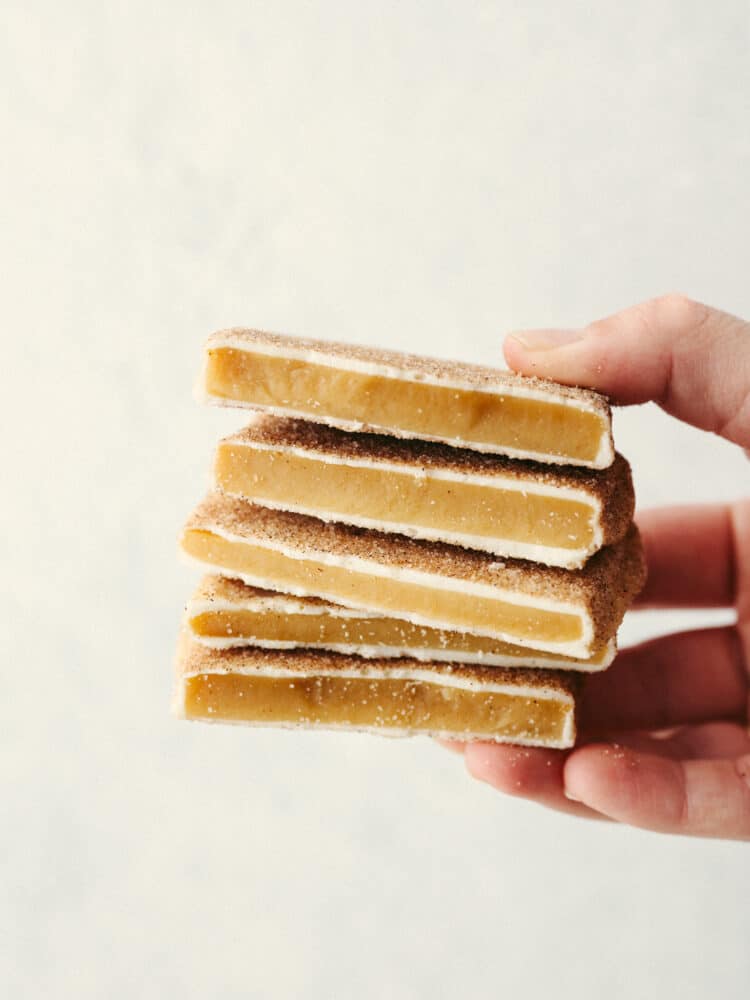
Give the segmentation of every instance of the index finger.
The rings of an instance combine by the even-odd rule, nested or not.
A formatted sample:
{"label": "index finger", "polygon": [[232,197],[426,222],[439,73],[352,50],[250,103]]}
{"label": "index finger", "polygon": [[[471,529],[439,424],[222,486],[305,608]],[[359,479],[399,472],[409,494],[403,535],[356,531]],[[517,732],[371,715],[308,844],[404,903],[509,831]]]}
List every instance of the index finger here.
{"label": "index finger", "polygon": [[677,295],[670,295],[640,304],[575,331],[541,330],[516,333],[505,339],[504,354],[510,367],[525,374],[549,378],[566,384],[590,387],[611,397],[615,403],[627,404],[654,401],[672,415],[699,428],[718,433],[746,449],[750,448],[750,325],[733,316]]}

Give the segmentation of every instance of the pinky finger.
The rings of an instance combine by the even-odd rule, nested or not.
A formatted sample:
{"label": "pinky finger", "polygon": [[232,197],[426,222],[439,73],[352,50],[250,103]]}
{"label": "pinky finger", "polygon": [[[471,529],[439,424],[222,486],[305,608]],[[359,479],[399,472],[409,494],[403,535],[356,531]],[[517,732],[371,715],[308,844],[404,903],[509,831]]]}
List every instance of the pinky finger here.
{"label": "pinky finger", "polygon": [[572,753],[567,759],[564,769],[564,784],[567,794],[582,804],[615,820],[656,832],[744,840],[750,840],[750,753],[733,760],[679,760],[626,747],[592,744]]}

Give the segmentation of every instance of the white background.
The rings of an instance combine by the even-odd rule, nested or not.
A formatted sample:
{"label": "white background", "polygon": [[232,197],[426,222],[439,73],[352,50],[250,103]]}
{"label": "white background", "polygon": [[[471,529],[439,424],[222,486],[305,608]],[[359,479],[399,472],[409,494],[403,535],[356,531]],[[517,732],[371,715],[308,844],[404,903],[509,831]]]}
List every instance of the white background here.
{"label": "white background", "polygon": [[[7,998],[497,997],[746,997],[750,866],[743,845],[682,840],[559,817],[470,781],[458,760],[427,741],[253,731],[178,723],[168,716],[172,655],[181,609],[196,577],[175,555],[180,524],[205,487],[211,450],[218,435],[242,424],[241,415],[199,408],[190,397],[203,339],[213,329],[234,323],[499,363],[502,332],[520,326],[575,325],[659,292],[678,290],[750,316],[749,244],[750,112],[750,9],[746,1],[515,2],[93,2],[5,2],[0,37],[3,484],[1,496],[0,983]],[[633,465],[640,504],[733,497],[747,491],[750,467],[733,449],[646,408],[617,415],[616,440]],[[631,639],[678,620],[632,616],[625,629]]]}

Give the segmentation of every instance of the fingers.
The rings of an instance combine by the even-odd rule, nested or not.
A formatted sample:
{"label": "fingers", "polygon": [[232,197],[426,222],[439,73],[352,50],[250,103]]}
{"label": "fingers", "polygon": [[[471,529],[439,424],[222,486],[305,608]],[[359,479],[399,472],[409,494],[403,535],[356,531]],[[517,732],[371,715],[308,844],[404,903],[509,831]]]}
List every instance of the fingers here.
{"label": "fingers", "polygon": [[628,747],[595,744],[583,747],[569,756],[565,762],[563,778],[566,791],[581,803],[618,821],[658,832],[699,836],[750,839],[750,753],[731,760],[716,759],[674,760],[667,756],[641,752]]}
{"label": "fingers", "polygon": [[750,667],[750,498],[735,504],[731,507],[733,532],[735,540],[735,600],[739,621],[740,629],[745,639],[747,661]]}
{"label": "fingers", "polygon": [[566,756],[564,752],[537,748],[526,748],[489,743],[466,743],[464,749],[464,758],[467,769],[473,777],[504,793],[534,801],[541,805],[574,815],[590,818],[602,818],[596,811],[570,800],[565,794],[563,779],[563,770]]}
{"label": "fingers", "polygon": [[715,432],[746,448],[750,447],[750,325],[730,315],[677,295],[668,295],[628,309],[576,331],[530,331],[509,335],[503,348],[509,367],[524,373],[597,389],[623,404],[655,401],[671,414],[699,428]]}
{"label": "fingers", "polygon": [[[583,818],[603,819],[620,817],[605,815],[587,801],[576,801],[571,796],[580,797],[576,786],[566,786],[565,776],[569,766],[566,762],[571,754],[535,748],[525,748],[486,743],[452,744],[449,748],[463,753],[468,771],[475,778],[506,794],[527,799],[545,807]],[[690,759],[717,760],[750,758],[750,736],[745,726],[721,722],[686,728],[664,738],[638,733],[623,734],[619,742],[597,748],[609,767],[610,759],[618,760],[626,753],[656,756],[677,762]],[[586,748],[573,751],[572,757],[584,753]]]}
{"label": "fingers", "polygon": [[610,747],[614,753],[624,745],[630,749],[678,760],[697,759],[734,759],[750,752],[750,733],[745,725],[731,722],[711,722],[702,725],[688,726],[669,732],[651,733],[626,733],[617,735],[615,741],[610,743]]}
{"label": "fingers", "polygon": [[[638,599],[638,606],[663,607],[728,607],[733,605],[735,596],[735,535],[731,508],[724,505],[691,506],[663,508],[641,512],[637,519],[643,541],[648,571],[646,584]],[[750,547],[750,530],[746,542]]]}
{"label": "fingers", "polygon": [[661,729],[714,719],[747,719],[749,682],[742,648],[736,628],[728,627],[684,632],[658,638],[621,651],[608,671],[588,676],[581,697],[579,712],[579,728],[585,734],[599,734],[613,731]]}
{"label": "fingers", "polygon": [[686,727],[671,736],[667,742],[671,743],[676,750],[678,756],[684,759],[736,759],[750,752],[750,732],[746,725],[727,722],[715,722],[703,725]]}

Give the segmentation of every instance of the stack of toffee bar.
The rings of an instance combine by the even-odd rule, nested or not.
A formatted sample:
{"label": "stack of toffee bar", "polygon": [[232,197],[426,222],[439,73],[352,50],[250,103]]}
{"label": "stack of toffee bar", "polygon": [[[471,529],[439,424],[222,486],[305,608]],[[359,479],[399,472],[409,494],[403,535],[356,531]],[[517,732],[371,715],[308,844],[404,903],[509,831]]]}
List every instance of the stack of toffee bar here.
{"label": "stack of toffee bar", "polygon": [[183,718],[264,725],[337,727],[397,734],[424,733],[463,740],[477,739],[565,748],[575,741],[575,701],[583,673],[604,670],[614,657],[616,633],[624,613],[643,584],[645,572],[640,541],[632,520],[634,500],[629,465],[613,448],[609,407],[600,395],[494,369],[240,329],[215,333],[208,341],[201,393],[208,402],[258,411],[249,427],[219,443],[214,470],[214,489],[192,514],[182,535],[182,550],[209,570],[189,605],[178,653],[175,708]]}

